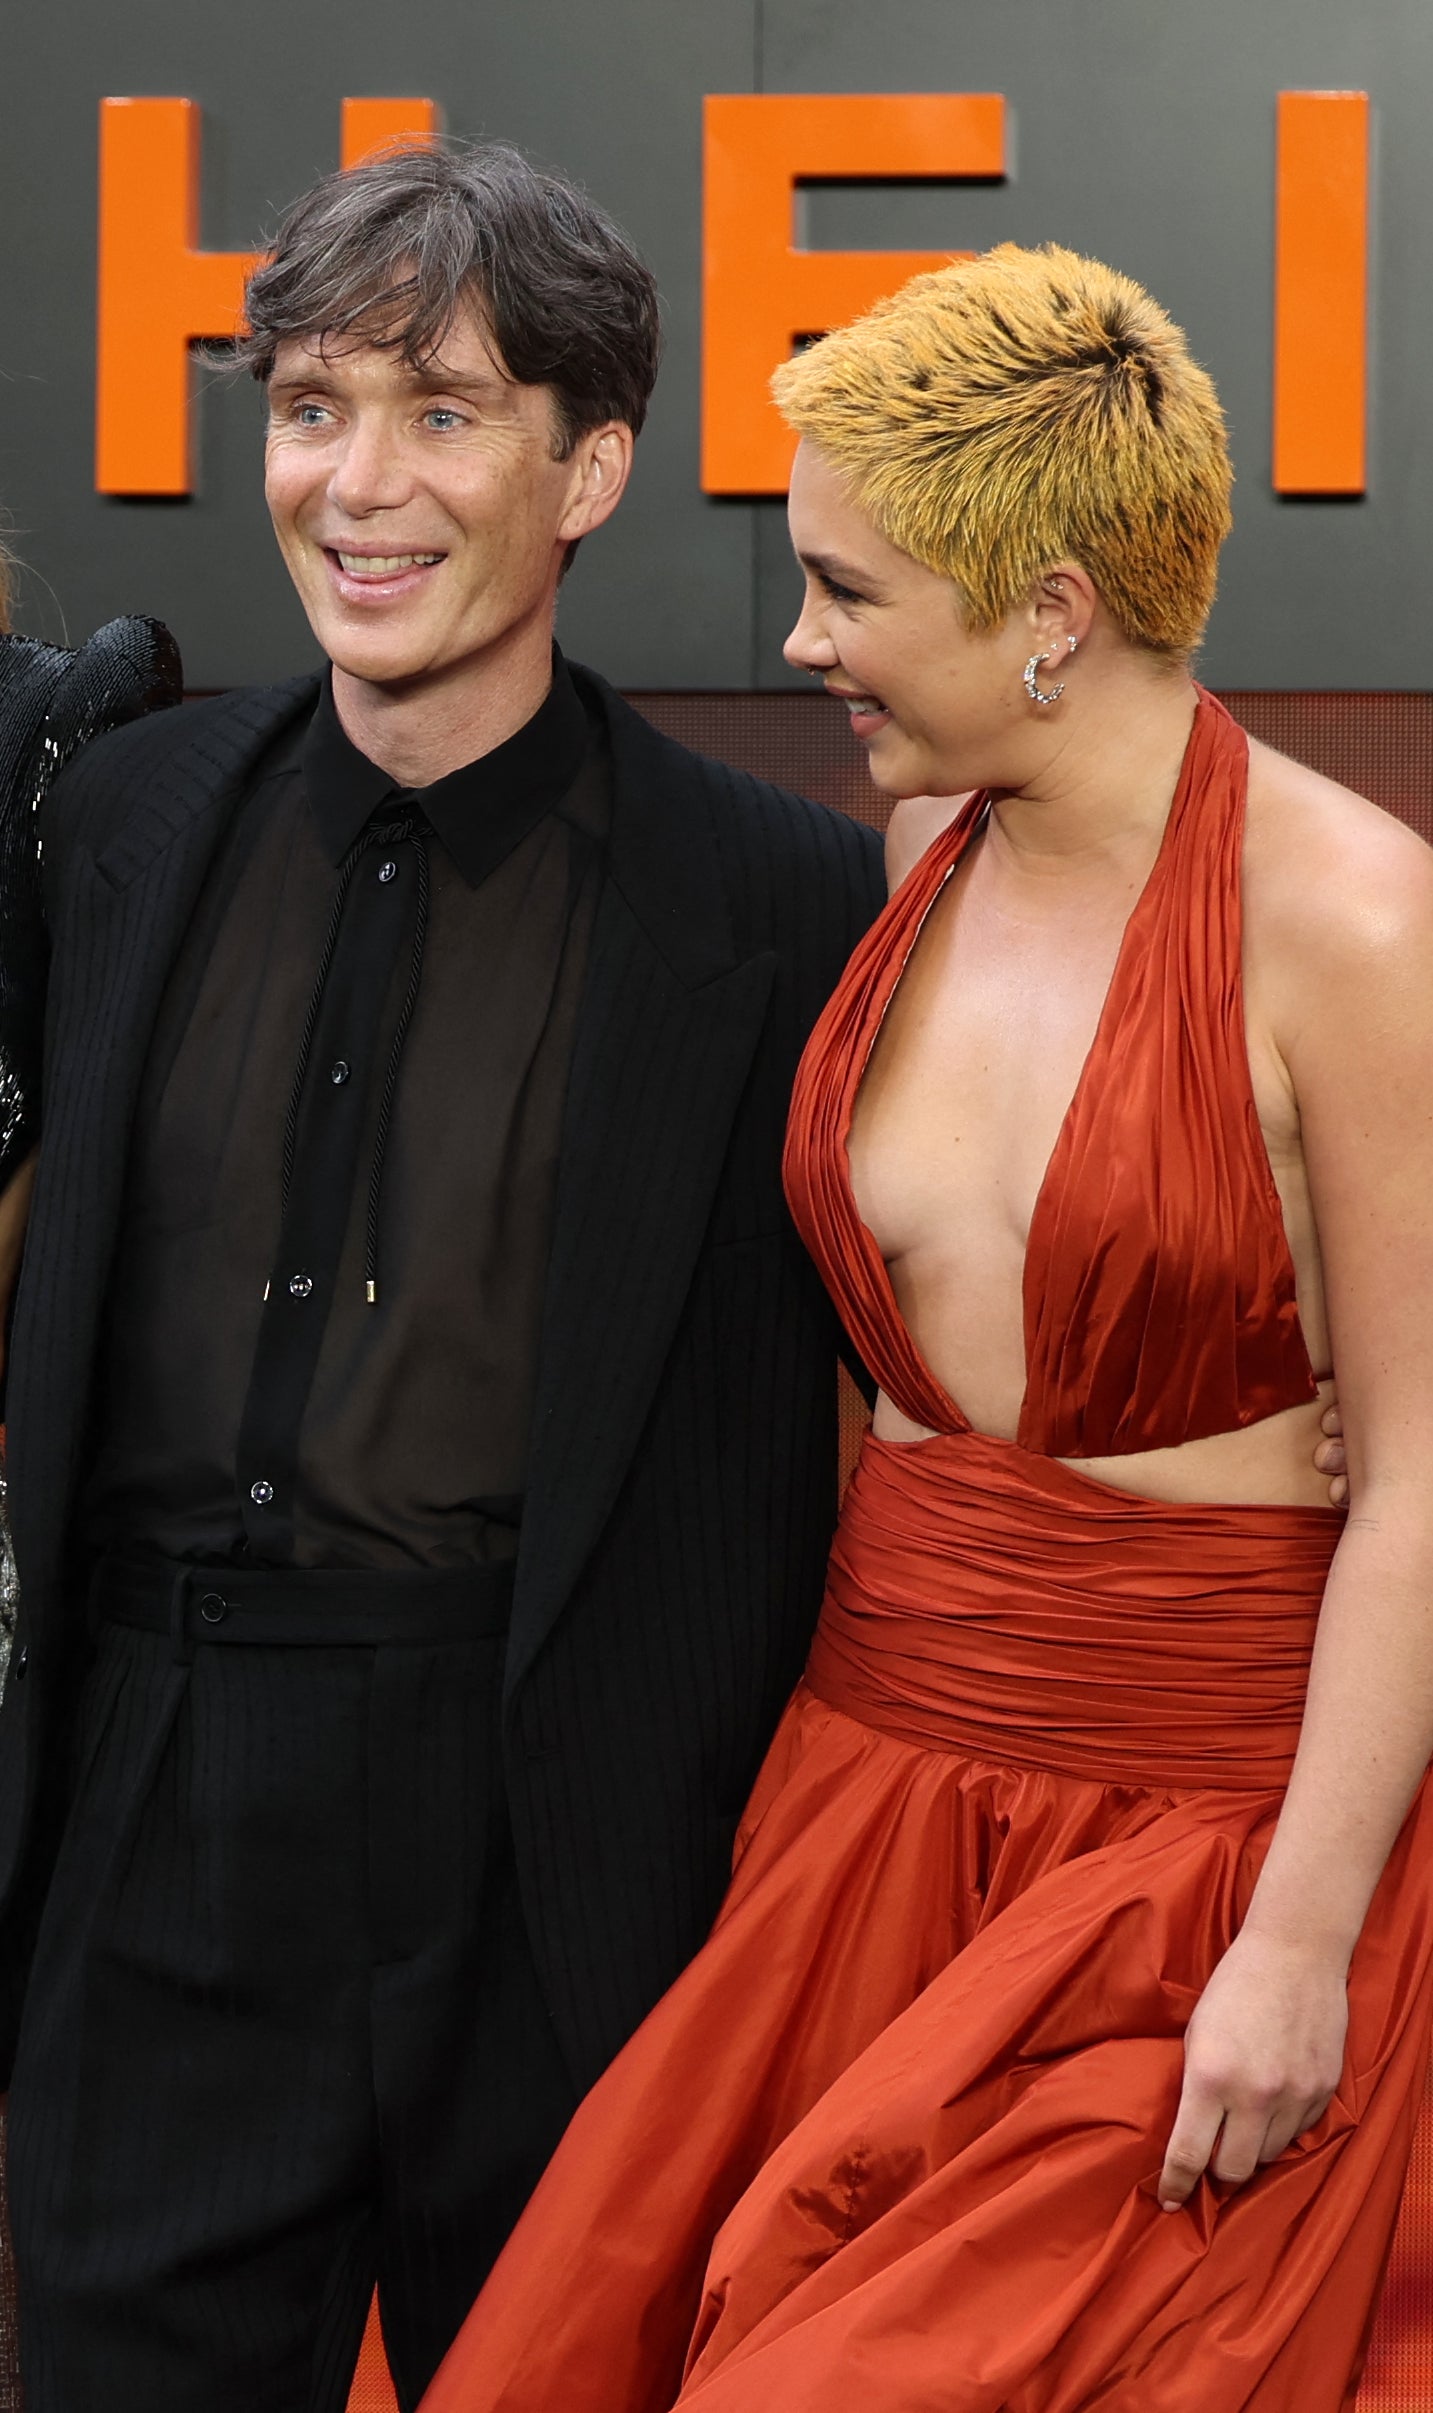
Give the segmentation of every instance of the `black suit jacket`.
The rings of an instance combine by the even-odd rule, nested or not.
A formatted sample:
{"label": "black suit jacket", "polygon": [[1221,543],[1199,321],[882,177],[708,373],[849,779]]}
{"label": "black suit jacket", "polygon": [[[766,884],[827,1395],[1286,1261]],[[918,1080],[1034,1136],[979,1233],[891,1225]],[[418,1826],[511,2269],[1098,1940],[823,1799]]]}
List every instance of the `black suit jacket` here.
{"label": "black suit jacket", "polygon": [[[579,2084],[589,2084],[704,1937],[725,1881],[733,1825],[810,1637],[834,1513],[836,1331],[828,1304],[785,1213],[778,1176],[785,1112],[800,1047],[881,895],[878,845],[869,830],[666,741],[601,682],[579,672],[608,719],[614,762],[613,825],[570,1073],[506,1685],[505,1768],[527,1917],[552,2013]],[[72,1532],[91,1442],[92,1388],[105,1292],[125,1271],[114,1261],[134,1106],[157,1006],[206,870],[256,760],[316,691],[303,680],[166,712],[95,743],[51,793],[44,866],[54,948],[46,1036],[43,1147],[10,1350],[7,1451],[22,1601],[12,1676],[0,1715],[0,1944],[13,1995],[63,1812],[68,1716],[85,1654],[84,1583]]]}

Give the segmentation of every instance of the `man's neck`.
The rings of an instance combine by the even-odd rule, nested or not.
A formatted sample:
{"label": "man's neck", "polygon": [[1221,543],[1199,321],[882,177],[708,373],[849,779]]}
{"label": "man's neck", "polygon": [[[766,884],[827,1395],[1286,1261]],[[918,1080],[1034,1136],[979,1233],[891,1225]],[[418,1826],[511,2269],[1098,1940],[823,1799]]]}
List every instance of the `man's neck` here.
{"label": "man's neck", "polygon": [[550,627],[522,632],[522,641],[437,675],[391,685],[365,681],[333,665],[333,697],[339,723],[352,743],[402,788],[423,788],[491,752],[524,727],[542,705],[552,681],[552,633]]}

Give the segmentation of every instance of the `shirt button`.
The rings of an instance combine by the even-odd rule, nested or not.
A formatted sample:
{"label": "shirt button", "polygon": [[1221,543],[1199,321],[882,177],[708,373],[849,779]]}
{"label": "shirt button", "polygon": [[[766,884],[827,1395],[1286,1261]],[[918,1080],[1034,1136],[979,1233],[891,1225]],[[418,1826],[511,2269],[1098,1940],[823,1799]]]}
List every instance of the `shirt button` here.
{"label": "shirt button", "polygon": [[262,1478],[252,1483],[250,1497],[258,1506],[266,1506],[272,1501],[274,1494],[272,1483]]}
{"label": "shirt button", "polygon": [[380,883],[387,884],[397,877],[398,866],[395,860],[387,859],[379,866],[377,876]]}
{"label": "shirt button", "polygon": [[338,1059],[332,1065],[330,1071],[330,1080],[336,1086],[343,1085],[349,1079],[351,1067],[345,1059]]}
{"label": "shirt button", "polygon": [[291,1295],[299,1300],[309,1297],[313,1288],[312,1278],[303,1273],[294,1273],[289,1279],[288,1288]]}

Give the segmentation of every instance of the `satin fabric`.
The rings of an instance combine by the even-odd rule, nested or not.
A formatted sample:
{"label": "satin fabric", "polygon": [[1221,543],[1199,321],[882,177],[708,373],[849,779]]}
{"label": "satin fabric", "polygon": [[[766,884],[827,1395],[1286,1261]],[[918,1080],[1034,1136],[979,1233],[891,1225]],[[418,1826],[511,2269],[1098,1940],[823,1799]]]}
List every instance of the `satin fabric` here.
{"label": "satin fabric", "polygon": [[[1098,1027],[1036,1201],[1028,1238],[1023,1284],[1027,1379],[1017,1437],[1029,1449],[1062,1458],[1126,1454],[1236,1429],[1316,1396],[1317,1387],[1297,1314],[1294,1271],[1253,1098],[1243,1020],[1241,867],[1248,770],[1248,738],[1216,699],[1202,690],[1159,856],[1128,922]],[[805,1051],[794,1094],[784,1169],[792,1211],[854,1340],[891,1397],[914,1421],[947,1431],[969,1429],[962,1411],[927,1371],[897,1317],[884,1262],[851,1197],[845,1149],[855,1095],[885,1012],[926,917],[983,821],[987,799],[975,795],[930,848],[863,941]]]}
{"label": "satin fabric", "polygon": [[[424,2404],[430,2413],[908,2413],[1331,2413],[1351,2406],[1406,2169],[1433,2024],[1433,1810],[1425,1787],[1394,1846],[1353,1960],[1345,2071],[1324,2119],[1240,2191],[1204,2179],[1186,2210],[1162,2213],[1154,2190],[1180,2093],[1184,2030],[1205,1983],[1239,1929],[1277,1817],[1299,1730],[1318,1605],[1343,1520],[1330,1508],[1168,1505],[1113,1489],[1024,1445],[976,1435],[921,1361],[851,1197],[844,1139],[859,1073],[921,920],[964,839],[940,841],[857,955],[802,1067],[788,1150],[794,1201],[818,1260],[883,1386],[933,1437],[908,1446],[868,1438],[845,1502],[808,1672],[778,1732],[738,1838],[734,1880],[713,1937],[585,2103]],[[1049,1278],[1083,1322],[1060,1363],[1121,1360],[1157,1439],[1180,1438],[1192,1389],[1209,1404],[1232,1378],[1242,1420],[1307,1387],[1287,1254],[1241,1057],[1236,854],[1221,908],[1206,913],[1187,844],[1225,881],[1224,831],[1242,820],[1241,759],[1218,708],[1202,699],[1170,834],[1131,928],[1162,972],[1167,1020],[1187,1034],[1171,1052],[1125,942],[1115,987],[1132,1012],[1105,1016],[1030,1237]],[[1149,1052],[1184,1067],[1174,1147],[1231,1220],[1173,1212],[1126,1101],[1160,1094]],[[1075,1132],[1105,1116],[1118,1157],[1093,1209],[1064,1185]],[[1101,1246],[1102,1282],[1058,1259],[1122,1197],[1134,1228]],[[1139,1283],[1176,1321],[1158,1345],[1128,1345]],[[1201,913],[1215,931],[1192,989],[1180,918]],[[1160,1414],[1148,1387],[1156,1355],[1177,1389]]]}

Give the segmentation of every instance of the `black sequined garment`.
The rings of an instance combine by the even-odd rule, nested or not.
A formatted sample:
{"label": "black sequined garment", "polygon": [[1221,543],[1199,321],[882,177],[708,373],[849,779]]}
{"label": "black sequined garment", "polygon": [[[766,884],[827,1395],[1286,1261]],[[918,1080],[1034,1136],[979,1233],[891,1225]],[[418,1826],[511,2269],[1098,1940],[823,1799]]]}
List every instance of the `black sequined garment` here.
{"label": "black sequined garment", "polygon": [[[127,616],[106,624],[78,650],[59,649],[25,637],[0,634],[0,1190],[7,1184],[39,1136],[39,1082],[47,955],[38,864],[44,834],[43,799],[53,778],[85,743],[113,728],[182,699],[180,654],[168,630],[155,619]],[[14,1571],[4,1514],[3,1475],[0,1471],[0,1690],[4,1683],[15,1605]]]}
{"label": "black sequined garment", "polygon": [[131,616],[113,620],[73,652],[16,635],[0,635],[0,1189],[6,1184],[38,1136],[38,1080],[45,982],[46,942],[40,903],[39,854],[43,839],[42,800],[51,781],[75,752],[95,736],[182,698],[182,671],[178,649],[162,622]]}

